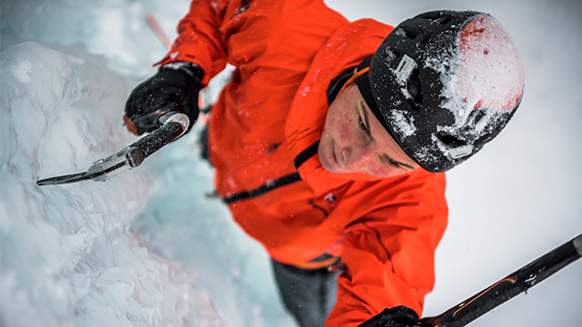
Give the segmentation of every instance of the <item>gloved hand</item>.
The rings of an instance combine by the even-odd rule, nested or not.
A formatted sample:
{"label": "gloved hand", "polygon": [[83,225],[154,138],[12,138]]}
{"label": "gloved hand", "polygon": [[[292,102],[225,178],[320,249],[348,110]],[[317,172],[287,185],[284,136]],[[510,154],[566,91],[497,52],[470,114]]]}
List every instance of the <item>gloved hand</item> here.
{"label": "gloved hand", "polygon": [[419,321],[418,314],[413,310],[405,306],[400,306],[389,309],[385,309],[379,314],[373,317],[359,326],[357,327],[413,327],[417,325]]}
{"label": "gloved hand", "polygon": [[140,135],[146,132],[151,132],[157,128],[157,118],[166,111],[176,111],[186,114],[190,120],[189,130],[196,120],[199,112],[198,102],[199,92],[201,88],[201,83],[204,73],[199,66],[188,62],[180,61],[167,64],[161,67],[156,74],[135,87],[130,94],[126,102],[125,109],[124,121],[128,130],[136,135]]}
{"label": "gloved hand", "polygon": [[386,309],[382,312],[382,316],[379,323],[379,326],[386,327],[413,327],[418,323],[419,319],[418,314],[413,310],[405,306],[399,306],[391,309]]}

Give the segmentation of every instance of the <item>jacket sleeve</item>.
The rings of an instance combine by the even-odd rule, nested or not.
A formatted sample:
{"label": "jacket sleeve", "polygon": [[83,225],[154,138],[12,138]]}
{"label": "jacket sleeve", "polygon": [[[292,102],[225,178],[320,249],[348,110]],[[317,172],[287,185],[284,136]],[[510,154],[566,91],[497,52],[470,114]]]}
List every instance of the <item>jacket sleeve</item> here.
{"label": "jacket sleeve", "polygon": [[425,295],[431,291],[435,283],[434,268],[434,257],[436,248],[446,228],[448,211],[444,194],[444,174],[439,174],[435,181],[429,183],[420,188],[399,194],[397,200],[392,202],[388,207],[372,212],[366,217],[356,222],[349,228],[343,243],[342,259],[345,270],[338,278],[338,292],[336,304],[324,327],[355,327],[387,308],[403,305],[410,307],[421,316]]}
{"label": "jacket sleeve", "polygon": [[155,65],[162,65],[176,61],[188,61],[199,65],[205,73],[202,84],[207,85],[210,79],[223,70],[226,64],[226,51],[225,38],[220,28],[224,18],[226,7],[228,1],[224,0],[210,1],[212,0],[193,0],[190,5],[190,9],[186,16],[180,20],[177,28],[178,36],[174,41],[170,50],[163,59]]}

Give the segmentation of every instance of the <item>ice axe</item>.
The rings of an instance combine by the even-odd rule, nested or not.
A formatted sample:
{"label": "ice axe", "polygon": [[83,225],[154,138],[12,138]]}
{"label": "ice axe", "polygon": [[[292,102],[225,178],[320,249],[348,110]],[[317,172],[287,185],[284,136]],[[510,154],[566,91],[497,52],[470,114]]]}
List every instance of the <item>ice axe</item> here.
{"label": "ice axe", "polygon": [[[579,236],[549,252],[513,273],[495,283],[487,288],[437,316],[421,318],[416,327],[460,327],[466,325],[517,295],[521,294],[582,256],[582,233]],[[358,327],[378,327],[383,317],[383,312],[362,324]]]}
{"label": "ice axe", "polygon": [[156,128],[153,131],[127,147],[108,157],[97,161],[85,172],[42,179],[37,181],[38,186],[72,183],[88,180],[99,181],[106,181],[118,174],[122,172],[139,166],[146,158],[166,145],[181,136],[187,131],[189,124],[189,118],[184,114],[173,111],[165,111],[161,110],[134,120],[138,129],[143,128],[149,125],[151,129]]}

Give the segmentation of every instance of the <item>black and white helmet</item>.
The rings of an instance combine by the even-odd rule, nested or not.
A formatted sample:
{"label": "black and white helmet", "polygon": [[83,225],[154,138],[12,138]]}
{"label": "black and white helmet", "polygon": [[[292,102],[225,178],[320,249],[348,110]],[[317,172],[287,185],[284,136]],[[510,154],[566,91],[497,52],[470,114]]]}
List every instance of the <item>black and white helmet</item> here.
{"label": "black and white helmet", "polygon": [[521,102],[524,86],[524,75],[520,58],[512,40],[498,21],[486,13],[470,11],[434,11],[421,14],[401,23],[387,36],[373,56],[369,57],[358,66],[358,71],[369,70],[357,78],[357,85],[364,98],[378,119],[408,155],[426,170],[433,172],[447,171],[472,156],[503,129]]}

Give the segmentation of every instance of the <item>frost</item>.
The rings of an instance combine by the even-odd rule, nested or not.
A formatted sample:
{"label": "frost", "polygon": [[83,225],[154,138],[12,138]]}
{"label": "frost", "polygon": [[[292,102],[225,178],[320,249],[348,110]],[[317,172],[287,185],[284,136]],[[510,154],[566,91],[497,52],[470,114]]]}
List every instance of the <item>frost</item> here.
{"label": "frost", "polygon": [[16,79],[17,80],[22,83],[29,83],[31,80],[30,74],[32,67],[32,65],[30,61],[26,60],[22,60],[19,58],[17,58],[14,64],[10,66],[10,70]]}
{"label": "frost", "polygon": [[398,129],[398,134],[402,135],[406,137],[413,135],[416,131],[416,126],[414,123],[414,118],[410,117],[410,122],[406,114],[403,110],[393,110],[390,112],[391,116],[391,121],[393,126]]}
{"label": "frost", "polygon": [[508,110],[514,107],[523,89],[523,72],[519,56],[511,41],[501,26],[491,17],[483,16],[474,20],[464,28],[464,32],[460,37],[460,45],[452,45],[446,49],[442,49],[426,60],[425,67],[435,69],[441,76],[441,82],[445,85],[441,95],[448,100],[442,106],[450,111],[456,116],[456,125],[460,126],[475,107],[482,107],[494,110]]}
{"label": "frost", "polygon": [[386,63],[387,65],[391,65],[397,58],[398,56],[392,51],[391,51],[389,47],[386,47],[385,51],[386,55]]}
{"label": "frost", "polygon": [[510,110],[515,106],[523,89],[523,72],[519,56],[511,40],[503,28],[491,17],[482,16],[469,23],[461,37],[461,58],[462,62],[458,85],[460,93],[469,107],[479,106],[496,110]]}
{"label": "frost", "polygon": [[[449,40],[447,47],[431,48],[432,55],[425,59],[424,67],[432,69],[439,73],[443,87],[441,95],[444,100],[440,106],[454,115],[454,124],[440,127],[438,129],[470,141],[494,131],[496,125],[501,119],[505,119],[510,111],[517,105],[523,90],[523,72],[519,56],[509,36],[494,18],[487,16],[481,16],[474,19],[465,27],[460,35],[455,35],[450,31],[444,39]],[[433,140],[442,152],[451,156],[455,157],[470,150],[465,146],[455,149],[445,145],[433,134]],[[452,40],[458,40],[455,44]]]}
{"label": "frost", "polygon": [[395,35],[403,37],[407,37],[406,33],[403,29],[399,28],[396,28],[393,32]]}
{"label": "frost", "polygon": [[[438,162],[439,162],[438,158],[434,155],[432,151],[432,147],[427,146],[423,146],[421,147],[415,151],[415,157],[420,159],[419,160],[427,161]],[[436,169],[441,169],[440,167],[436,167]]]}

